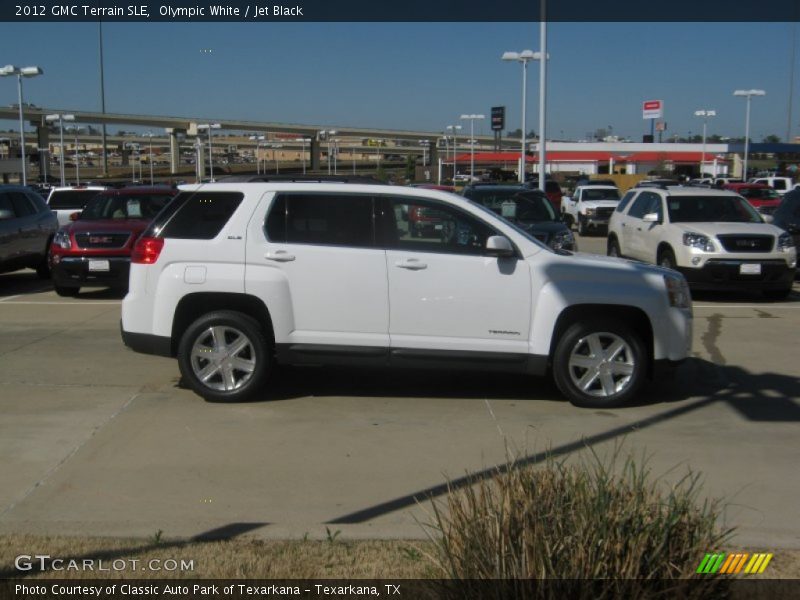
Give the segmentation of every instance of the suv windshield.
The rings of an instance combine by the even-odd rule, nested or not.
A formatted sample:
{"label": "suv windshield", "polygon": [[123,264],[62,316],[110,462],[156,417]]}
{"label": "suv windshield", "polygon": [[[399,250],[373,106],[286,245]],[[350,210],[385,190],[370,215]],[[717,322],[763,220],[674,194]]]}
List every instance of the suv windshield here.
{"label": "suv windshield", "polygon": [[469,199],[489,209],[496,214],[507,219],[523,222],[550,222],[560,220],[548,199],[539,192],[531,191],[521,192],[515,189],[492,189],[470,194]]}
{"label": "suv windshield", "polygon": [[80,216],[80,220],[121,219],[138,219],[151,220],[170,202],[173,196],[166,194],[126,194],[124,195],[99,195],[89,201]]}
{"label": "suv windshield", "polygon": [[616,189],[588,188],[583,190],[582,199],[587,201],[606,200],[619,200],[620,198],[619,191]]}
{"label": "suv windshield", "polygon": [[690,222],[724,222],[757,223],[763,222],[757,211],[745,200],[738,196],[670,196],[667,202],[669,218],[671,223]]}

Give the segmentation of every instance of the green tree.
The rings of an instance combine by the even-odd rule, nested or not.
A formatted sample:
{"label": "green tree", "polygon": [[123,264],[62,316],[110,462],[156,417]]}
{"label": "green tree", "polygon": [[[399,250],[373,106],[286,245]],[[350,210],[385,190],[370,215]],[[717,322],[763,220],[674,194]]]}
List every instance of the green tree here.
{"label": "green tree", "polygon": [[771,134],[766,136],[762,139],[763,143],[780,143],[782,139],[778,136],[774,134]]}

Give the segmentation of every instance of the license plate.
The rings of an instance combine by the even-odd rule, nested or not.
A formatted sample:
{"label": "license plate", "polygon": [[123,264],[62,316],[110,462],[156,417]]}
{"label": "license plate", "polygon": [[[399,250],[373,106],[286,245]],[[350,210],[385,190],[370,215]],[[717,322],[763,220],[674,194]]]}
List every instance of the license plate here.
{"label": "license plate", "polygon": [[88,267],[89,272],[105,271],[110,271],[110,262],[107,260],[89,260]]}
{"label": "license plate", "polygon": [[442,230],[443,229],[443,225],[439,224],[436,224],[434,227],[435,230],[438,231]]}
{"label": "license plate", "polygon": [[740,265],[740,274],[745,275],[761,275],[761,264],[757,263],[744,263]]}

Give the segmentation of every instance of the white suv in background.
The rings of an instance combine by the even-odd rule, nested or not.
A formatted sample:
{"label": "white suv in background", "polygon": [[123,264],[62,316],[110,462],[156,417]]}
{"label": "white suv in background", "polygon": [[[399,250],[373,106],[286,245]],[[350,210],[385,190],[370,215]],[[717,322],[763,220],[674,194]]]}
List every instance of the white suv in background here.
{"label": "white suv in background", "polygon": [[759,289],[768,299],[777,300],[785,298],[791,291],[796,269],[796,249],[790,235],[775,226],[765,223],[761,215],[742,197],[732,192],[700,188],[669,187],[662,189],[633,189],[626,194],[611,218],[607,246],[607,255],[631,258],[678,270],[685,276],[693,289]]}
{"label": "white suv in background", "polygon": [[[633,399],[658,366],[686,359],[691,345],[692,313],[686,280],[677,272],[632,262],[552,250],[490,210],[452,194],[427,189],[326,182],[220,183],[184,187],[141,236],[132,255],[129,291],[122,304],[122,338],[135,351],[177,357],[184,382],[210,401],[239,401],[257,395],[276,364],[313,364],[397,366],[517,372],[540,375],[551,371],[560,390],[576,405],[594,407],[617,406]],[[432,226],[420,237],[412,235],[408,215],[423,209]]]}

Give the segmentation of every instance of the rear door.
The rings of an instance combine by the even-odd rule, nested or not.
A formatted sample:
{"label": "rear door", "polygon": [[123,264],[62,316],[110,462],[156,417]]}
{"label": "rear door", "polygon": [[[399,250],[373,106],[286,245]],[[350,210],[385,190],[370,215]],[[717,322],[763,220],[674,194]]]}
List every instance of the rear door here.
{"label": "rear door", "polygon": [[385,251],[376,245],[374,222],[375,199],[369,194],[347,193],[299,192],[279,193],[263,200],[248,228],[245,286],[247,293],[272,301],[267,303],[285,310],[283,318],[276,319],[276,342],[292,344],[292,352],[360,352],[366,347],[388,350],[388,291]]}
{"label": "rear door", "polygon": [[15,261],[19,259],[21,250],[19,230],[19,221],[16,215],[10,192],[0,192],[0,210],[7,211],[12,217],[0,220],[0,262],[7,263]]}

